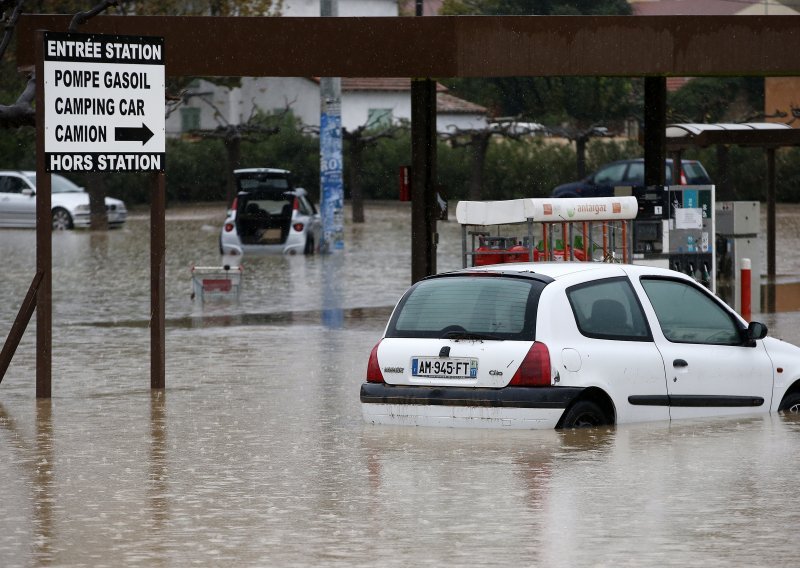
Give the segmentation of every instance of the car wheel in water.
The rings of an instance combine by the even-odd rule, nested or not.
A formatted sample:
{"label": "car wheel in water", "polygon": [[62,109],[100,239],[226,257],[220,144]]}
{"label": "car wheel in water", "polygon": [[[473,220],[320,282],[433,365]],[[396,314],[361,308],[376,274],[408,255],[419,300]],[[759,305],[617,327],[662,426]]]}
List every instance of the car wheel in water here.
{"label": "car wheel in water", "polygon": [[68,230],[73,228],[73,223],[72,218],[68,211],[62,208],[57,208],[52,211],[52,230]]}
{"label": "car wheel in water", "polygon": [[304,250],[304,255],[313,255],[315,250],[314,239],[312,235],[308,235],[306,239]]}
{"label": "car wheel in water", "polygon": [[786,396],[779,407],[779,411],[787,413],[796,415],[800,414],[800,393],[795,392],[790,394]]}
{"label": "car wheel in water", "polygon": [[609,421],[600,407],[595,403],[589,400],[580,400],[571,406],[565,415],[562,424],[562,428],[581,428],[601,426],[609,423]]}

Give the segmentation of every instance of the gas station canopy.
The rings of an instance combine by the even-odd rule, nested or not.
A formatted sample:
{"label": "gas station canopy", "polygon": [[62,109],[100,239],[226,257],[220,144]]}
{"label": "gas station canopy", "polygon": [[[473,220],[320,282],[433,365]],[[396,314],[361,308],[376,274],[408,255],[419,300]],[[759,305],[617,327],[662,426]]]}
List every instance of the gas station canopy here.
{"label": "gas station canopy", "polygon": [[776,147],[800,145],[800,129],[795,129],[785,124],[761,122],[763,123],[740,123],[697,124],[689,123],[668,125],[666,129],[667,147],[669,151],[682,150],[692,146],[701,147],[716,145],[730,145],[768,147]]}

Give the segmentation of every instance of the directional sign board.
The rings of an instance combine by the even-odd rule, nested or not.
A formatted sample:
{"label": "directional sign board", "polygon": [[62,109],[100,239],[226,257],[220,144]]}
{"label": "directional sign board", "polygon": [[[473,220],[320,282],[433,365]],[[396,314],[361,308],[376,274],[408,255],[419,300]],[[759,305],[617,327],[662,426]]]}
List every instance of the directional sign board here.
{"label": "directional sign board", "polygon": [[128,172],[161,171],[165,170],[165,89],[164,40],[158,37],[103,35],[45,32],[44,37],[44,142],[47,172],[123,171]]}

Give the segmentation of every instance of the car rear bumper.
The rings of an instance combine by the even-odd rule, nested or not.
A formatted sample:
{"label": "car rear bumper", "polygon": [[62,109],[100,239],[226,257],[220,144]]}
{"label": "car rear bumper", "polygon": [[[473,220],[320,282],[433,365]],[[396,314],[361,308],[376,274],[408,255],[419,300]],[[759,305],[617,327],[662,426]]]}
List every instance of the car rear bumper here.
{"label": "car rear bumper", "polygon": [[226,233],[223,229],[220,245],[222,254],[241,254],[257,256],[282,255],[299,255],[303,254],[305,246],[305,236],[300,233],[290,233],[285,242],[278,244],[243,244],[236,234],[231,232]]}
{"label": "car rear bumper", "polygon": [[[127,212],[117,213],[107,212],[107,218],[109,227],[116,228],[123,226],[127,218]],[[90,214],[79,213],[74,215],[73,220],[73,224],[74,228],[89,228],[91,224],[91,218]]]}
{"label": "car rear bumper", "polygon": [[361,387],[362,414],[365,421],[376,424],[492,428],[549,429],[555,427],[565,409],[584,389],[573,387],[507,387],[500,389],[478,388],[400,386],[377,383],[364,383]]}

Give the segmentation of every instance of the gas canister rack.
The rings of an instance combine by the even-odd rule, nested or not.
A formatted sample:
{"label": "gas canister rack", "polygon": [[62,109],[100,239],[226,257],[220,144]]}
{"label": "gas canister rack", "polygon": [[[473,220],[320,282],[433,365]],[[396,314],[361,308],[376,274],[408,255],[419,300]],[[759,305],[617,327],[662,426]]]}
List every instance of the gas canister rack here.
{"label": "gas canister rack", "polygon": [[638,201],[632,196],[596,198],[530,198],[496,201],[461,201],[457,203],[456,216],[462,230],[462,267],[510,262],[583,260],[630,263],[631,255],[629,221],[635,219],[638,212]]}

